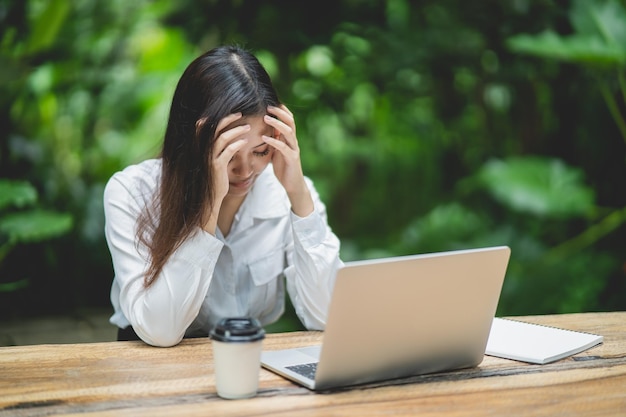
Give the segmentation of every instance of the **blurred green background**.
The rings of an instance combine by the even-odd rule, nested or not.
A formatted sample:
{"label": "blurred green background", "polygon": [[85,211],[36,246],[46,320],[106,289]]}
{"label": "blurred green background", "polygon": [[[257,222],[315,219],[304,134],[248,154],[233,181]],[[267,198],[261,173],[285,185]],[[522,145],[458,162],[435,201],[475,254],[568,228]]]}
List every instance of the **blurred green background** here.
{"label": "blurred green background", "polygon": [[159,151],[174,87],[184,68],[199,54],[219,44],[239,44],[255,52],[273,77],[281,98],[295,114],[305,173],[313,179],[328,207],[330,224],[342,242],[342,258],[348,260],[507,244],[513,251],[499,307],[498,315],[626,310],[626,1],[497,0],[398,0],[268,1],[246,0],[107,0],[0,0],[0,318],[7,319],[68,312],[87,307],[108,307],[112,268],[103,233],[103,185],[116,170],[153,156]]}

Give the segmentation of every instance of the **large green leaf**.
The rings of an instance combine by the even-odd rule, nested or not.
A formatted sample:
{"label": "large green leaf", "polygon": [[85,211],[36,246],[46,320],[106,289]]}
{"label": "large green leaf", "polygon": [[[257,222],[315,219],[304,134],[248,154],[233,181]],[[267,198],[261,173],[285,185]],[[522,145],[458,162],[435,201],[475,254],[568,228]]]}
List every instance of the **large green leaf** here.
{"label": "large green leaf", "polygon": [[547,58],[551,58],[580,63],[607,66],[619,66],[626,63],[626,9],[618,0],[602,1],[576,0],[570,12],[570,18],[575,30],[574,35],[562,36],[551,30],[546,30],[536,35],[523,34],[509,38],[506,43],[514,51]]}
{"label": "large green leaf", "polygon": [[577,62],[601,66],[620,65],[626,63],[626,49],[619,45],[606,42],[598,36],[586,35],[572,35],[568,37],[563,37],[550,30],[548,30],[534,36],[528,35],[519,35],[508,39],[507,44],[513,51],[548,58],[559,59],[564,61]]}
{"label": "large green leaf", "polygon": [[73,224],[73,218],[68,214],[38,209],[36,210],[12,213],[0,218],[0,233],[8,235],[9,241],[16,243],[20,242],[24,243],[31,242],[36,242],[59,236],[69,231]]}
{"label": "large green leaf", "polygon": [[439,205],[428,213],[409,224],[403,235],[402,246],[409,248],[414,252],[439,251],[459,247],[463,247],[476,236],[485,234],[489,227],[481,217],[469,209],[457,203]]}
{"label": "large green leaf", "polygon": [[0,179],[0,209],[2,209],[10,206],[21,207],[35,203],[37,200],[37,191],[32,185],[24,181],[15,181],[3,179]]}
{"label": "large green leaf", "polygon": [[577,33],[583,35],[601,38],[605,43],[619,46],[622,50],[626,51],[626,9],[623,3],[618,0],[601,1],[575,0],[570,13],[570,19]]}
{"label": "large green leaf", "polygon": [[486,163],[478,173],[480,181],[494,198],[513,210],[530,213],[542,216],[565,217],[581,216],[587,214],[594,207],[594,193],[590,188],[584,185],[582,171],[565,165],[562,161],[537,157],[518,157],[505,160],[493,160]]}
{"label": "large green leaf", "polygon": [[64,0],[51,0],[43,2],[39,8],[39,13],[32,17],[31,26],[32,24],[32,31],[28,40],[27,52],[32,53],[36,53],[54,44],[55,40],[67,17],[72,6],[71,3]]}
{"label": "large green leaf", "polygon": [[31,282],[27,279],[20,279],[20,280],[9,282],[0,282],[0,293],[5,292],[12,292],[28,287],[29,283]]}

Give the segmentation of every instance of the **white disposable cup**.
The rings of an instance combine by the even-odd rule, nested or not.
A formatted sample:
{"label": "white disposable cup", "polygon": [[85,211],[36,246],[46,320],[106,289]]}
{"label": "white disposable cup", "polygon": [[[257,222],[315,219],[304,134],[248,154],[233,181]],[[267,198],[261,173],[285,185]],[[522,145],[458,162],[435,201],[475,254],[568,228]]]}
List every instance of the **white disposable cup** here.
{"label": "white disposable cup", "polygon": [[245,318],[228,318],[220,320],[210,333],[213,348],[214,366],[217,394],[221,397],[227,399],[236,399],[249,398],[255,396],[258,389],[262,344],[265,334],[257,319]]}
{"label": "white disposable cup", "polygon": [[254,397],[258,390],[262,341],[248,342],[221,342],[214,340],[212,341],[213,348],[215,375],[217,392],[220,397],[227,399],[238,399]]}

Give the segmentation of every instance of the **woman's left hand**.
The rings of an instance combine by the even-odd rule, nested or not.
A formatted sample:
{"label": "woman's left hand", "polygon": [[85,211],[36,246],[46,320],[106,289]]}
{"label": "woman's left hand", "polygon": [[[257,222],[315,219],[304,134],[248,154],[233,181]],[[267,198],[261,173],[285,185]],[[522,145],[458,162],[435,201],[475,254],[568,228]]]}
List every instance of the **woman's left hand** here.
{"label": "woman's left hand", "polygon": [[276,176],[287,192],[292,206],[292,212],[301,217],[307,217],[314,209],[312,198],[304,180],[300,157],[300,152],[296,135],[296,128],[293,115],[285,105],[278,107],[268,106],[268,115],[264,116],[265,123],[274,129],[277,137],[262,136],[263,140],[274,148],[272,160],[273,168]]}

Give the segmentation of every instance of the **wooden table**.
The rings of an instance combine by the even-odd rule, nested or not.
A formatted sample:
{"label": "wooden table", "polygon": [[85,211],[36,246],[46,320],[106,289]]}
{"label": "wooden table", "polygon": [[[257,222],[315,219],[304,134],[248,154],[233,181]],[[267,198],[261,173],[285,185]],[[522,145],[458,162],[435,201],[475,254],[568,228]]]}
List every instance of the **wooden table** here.
{"label": "wooden table", "polygon": [[[569,358],[547,365],[534,365],[486,356],[478,368],[407,378],[325,393],[314,393],[263,369],[260,374],[259,396],[246,400],[224,400],[216,396],[211,345],[209,339],[190,339],[173,348],[154,348],[139,342],[121,342],[63,345],[43,345],[0,348],[0,416],[82,415],[87,416],[352,416],[388,415],[451,416],[517,416],[522,415],[545,416],[626,416],[626,312],[520,317],[525,321],[596,333],[605,336],[603,344]],[[268,335],[264,343],[265,350],[301,346],[322,341],[322,332],[299,332]]]}

